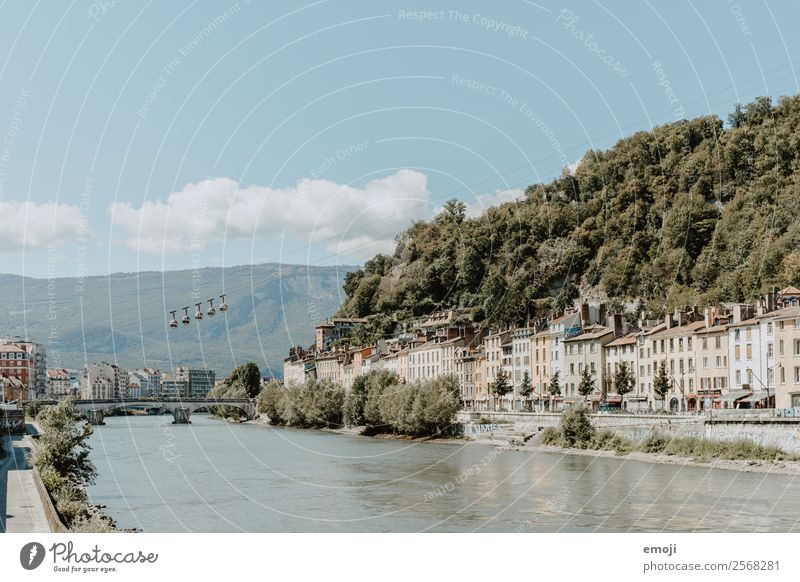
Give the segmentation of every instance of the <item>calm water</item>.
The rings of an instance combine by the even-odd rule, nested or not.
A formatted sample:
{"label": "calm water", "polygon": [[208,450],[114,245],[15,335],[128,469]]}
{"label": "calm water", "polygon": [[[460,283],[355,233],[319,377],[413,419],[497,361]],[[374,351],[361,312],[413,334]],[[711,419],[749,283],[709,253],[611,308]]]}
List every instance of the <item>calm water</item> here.
{"label": "calm water", "polygon": [[192,425],[171,425],[171,416],[110,418],[94,431],[92,456],[100,474],[90,492],[93,502],[103,504],[122,527],[138,527],[148,532],[429,531],[780,531],[800,531],[800,479],[790,476],[754,474],[555,454],[504,451],[477,445],[419,444],[254,425],[232,425],[195,414]]}

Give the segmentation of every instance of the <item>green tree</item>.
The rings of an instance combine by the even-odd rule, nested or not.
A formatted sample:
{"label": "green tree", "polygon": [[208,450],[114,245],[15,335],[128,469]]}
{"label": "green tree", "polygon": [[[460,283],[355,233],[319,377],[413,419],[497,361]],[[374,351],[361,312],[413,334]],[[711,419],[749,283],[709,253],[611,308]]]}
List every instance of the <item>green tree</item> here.
{"label": "green tree", "polygon": [[554,397],[562,395],[561,394],[560,375],[560,371],[553,372],[553,374],[548,385],[548,391],[550,395]]}
{"label": "green tree", "polygon": [[256,410],[260,413],[266,414],[270,424],[284,424],[285,420],[282,415],[285,405],[283,401],[285,397],[284,388],[280,382],[274,380],[269,382],[259,394],[256,403]]}
{"label": "green tree", "polygon": [[457,199],[451,199],[444,203],[443,209],[439,216],[441,217],[444,222],[448,222],[459,225],[466,219],[466,205],[464,202]]}
{"label": "green tree", "polygon": [[93,483],[96,473],[96,469],[90,458],[91,447],[88,441],[93,432],[90,424],[81,422],[73,407],[74,398],[70,397],[60,401],[57,405],[43,408],[39,413],[37,419],[40,429],[38,444],[32,455],[32,462],[40,471],[51,470],[59,477],[79,487]]}
{"label": "green tree", "polygon": [[563,440],[567,447],[571,447],[586,448],[594,435],[595,430],[591,423],[589,410],[585,403],[578,403],[567,408],[561,415],[560,426]]}
{"label": "green tree", "polygon": [[635,380],[631,370],[630,365],[626,362],[621,362],[615,371],[614,382],[616,392],[624,401],[624,396],[633,391]]}
{"label": "green tree", "polygon": [[653,384],[653,389],[655,394],[662,399],[662,405],[665,410],[666,408],[666,398],[670,389],[670,381],[667,370],[666,360],[662,360],[657,369]]}
{"label": "green tree", "polygon": [[578,392],[582,397],[586,398],[595,391],[596,383],[591,367],[585,364],[581,373],[581,379],[578,388]]}
{"label": "green tree", "polygon": [[256,363],[249,362],[238,366],[233,370],[225,382],[230,386],[239,385],[243,387],[248,398],[256,398],[261,391],[261,376],[260,371]]}
{"label": "green tree", "polygon": [[520,394],[523,398],[528,399],[530,398],[533,392],[533,387],[527,370],[525,370],[523,374],[522,382],[520,386]]}
{"label": "green tree", "polygon": [[491,393],[500,400],[502,410],[502,403],[505,396],[510,393],[513,389],[508,380],[505,371],[501,369],[491,386]]}

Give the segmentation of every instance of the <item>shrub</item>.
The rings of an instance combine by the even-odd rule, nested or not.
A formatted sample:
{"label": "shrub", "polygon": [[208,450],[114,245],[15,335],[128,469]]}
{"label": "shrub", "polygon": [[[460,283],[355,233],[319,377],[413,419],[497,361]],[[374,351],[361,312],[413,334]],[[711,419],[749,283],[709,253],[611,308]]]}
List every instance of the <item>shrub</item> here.
{"label": "shrub", "polygon": [[546,427],[542,432],[540,438],[542,444],[546,445],[557,446],[561,446],[562,442],[561,436],[561,432],[558,428],[554,427]]}
{"label": "shrub", "polygon": [[639,445],[639,449],[643,452],[648,453],[662,453],[667,445],[669,439],[657,433],[653,433]]}
{"label": "shrub", "polygon": [[344,400],[345,398],[344,389],[327,380],[321,381],[313,380],[307,384],[302,392],[301,405],[303,426],[322,428],[342,425]]}
{"label": "shrub", "polygon": [[585,448],[589,445],[595,432],[590,420],[589,411],[585,404],[582,403],[568,407],[562,414],[560,424],[563,440],[566,446],[570,447]]}
{"label": "shrub", "polygon": [[267,385],[260,393],[257,398],[256,406],[256,410],[260,413],[266,414],[270,424],[285,424],[285,420],[282,415],[285,406],[283,401],[285,397],[283,385],[276,381],[270,381]]}
{"label": "shrub", "polygon": [[41,473],[46,467],[51,469],[62,478],[81,486],[92,482],[96,474],[96,469],[89,458],[90,448],[88,440],[92,433],[92,427],[88,424],[81,424],[72,406],[72,398],[61,401],[58,405],[45,408],[39,413],[39,423],[41,430],[37,447],[32,455],[32,462]]}
{"label": "shrub", "polygon": [[91,510],[86,513],[78,515],[70,528],[71,532],[82,533],[113,533],[118,531],[112,518],[97,511]]}
{"label": "shrub", "polygon": [[[356,377],[350,390],[345,397],[344,410],[344,422],[349,426],[359,426],[367,424],[365,410],[370,392],[375,391],[377,395],[388,386],[398,384],[400,380],[396,374],[387,370],[372,370],[366,374]],[[375,409],[370,411],[374,417]]]}

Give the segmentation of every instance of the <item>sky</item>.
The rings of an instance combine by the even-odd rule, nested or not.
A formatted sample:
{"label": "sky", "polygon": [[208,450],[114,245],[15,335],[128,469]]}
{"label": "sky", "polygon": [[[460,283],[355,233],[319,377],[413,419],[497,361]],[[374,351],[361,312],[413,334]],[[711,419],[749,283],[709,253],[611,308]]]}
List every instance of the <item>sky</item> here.
{"label": "sky", "polygon": [[799,92],[800,40],[793,29],[800,20],[800,2],[689,1],[597,2],[463,1],[355,2],[332,0],[309,2],[135,2],[127,0],[0,2],[0,272],[37,277],[81,276],[277,262],[314,265],[359,264],[379,252],[392,252],[394,237],[415,220],[430,219],[448,198],[462,199],[473,217],[485,207],[520,197],[527,185],[548,180],[574,167],[587,149],[606,149],[622,137],[679,119],[715,113],[725,120],[735,104],[764,94],[774,98]]}

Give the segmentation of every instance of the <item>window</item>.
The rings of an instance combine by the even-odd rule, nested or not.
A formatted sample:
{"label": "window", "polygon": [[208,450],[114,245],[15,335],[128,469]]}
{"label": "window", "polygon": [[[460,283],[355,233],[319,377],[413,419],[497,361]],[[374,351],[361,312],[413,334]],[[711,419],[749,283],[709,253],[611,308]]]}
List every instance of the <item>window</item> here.
{"label": "window", "polygon": [[796,356],[800,355],[800,339],[795,339],[794,342],[794,350],[793,354]]}
{"label": "window", "polygon": [[674,352],[675,350],[675,343],[674,338],[670,338],[669,343],[669,350],[670,352]]}
{"label": "window", "polygon": [[767,346],[767,357],[770,358],[774,357],[774,344],[770,342]]}
{"label": "window", "polygon": [[702,365],[703,369],[707,369],[708,367],[708,357],[703,357],[702,361]]}
{"label": "window", "polygon": [[740,370],[736,370],[735,377],[735,381],[737,386],[741,385],[741,372]]}
{"label": "window", "polygon": [[797,367],[794,368],[795,378],[795,384],[800,383],[800,367],[795,366]]}
{"label": "window", "polygon": [[715,345],[716,349],[720,349],[721,347],[721,336],[717,336],[715,339]]}
{"label": "window", "polygon": [[736,345],[734,350],[735,352],[734,356],[737,361],[741,359],[741,350],[739,345]]}
{"label": "window", "polygon": [[741,330],[738,328],[736,328],[734,336],[736,341],[739,341],[741,336]]}
{"label": "window", "polygon": [[688,350],[692,350],[693,339],[690,337],[688,338],[687,339],[687,348]]}
{"label": "window", "polygon": [[678,349],[679,351],[683,351],[684,347],[684,342],[683,338],[679,338],[678,341]]}
{"label": "window", "polygon": [[773,333],[773,324],[772,322],[768,322],[767,325],[767,333],[770,335],[774,334]]}
{"label": "window", "polygon": [[708,338],[703,338],[702,341],[702,348],[703,350],[707,350],[708,348]]}

